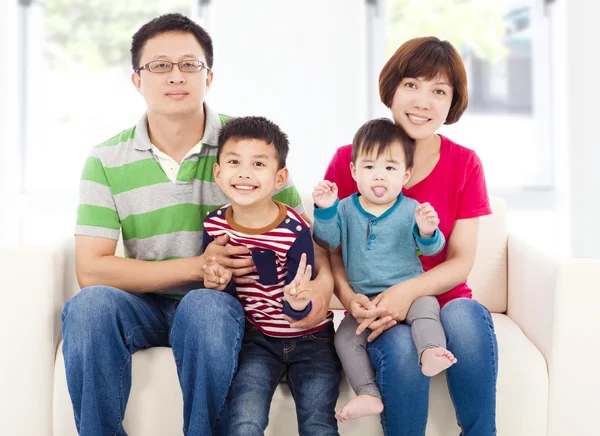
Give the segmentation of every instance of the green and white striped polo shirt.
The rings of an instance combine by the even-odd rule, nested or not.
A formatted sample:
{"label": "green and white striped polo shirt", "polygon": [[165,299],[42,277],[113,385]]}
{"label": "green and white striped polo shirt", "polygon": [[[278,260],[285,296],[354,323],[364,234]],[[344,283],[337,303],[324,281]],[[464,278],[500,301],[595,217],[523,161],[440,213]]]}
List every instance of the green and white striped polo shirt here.
{"label": "green and white striped polo shirt", "polygon": [[[205,129],[200,152],[186,157],[182,163],[175,182],[169,179],[153,153],[147,127],[147,116],[143,116],[136,126],[93,148],[85,164],[80,185],[80,196],[75,234],[108,238],[117,240],[122,232],[126,258],[157,261],[202,255],[202,242],[203,220],[207,213],[229,202],[214,180],[213,166],[216,161],[218,135],[221,127],[230,117],[218,114],[205,104]],[[304,212],[300,196],[290,178],[284,188],[275,192],[273,198],[294,208],[300,213]],[[165,290],[169,294],[184,294],[191,287]]]}

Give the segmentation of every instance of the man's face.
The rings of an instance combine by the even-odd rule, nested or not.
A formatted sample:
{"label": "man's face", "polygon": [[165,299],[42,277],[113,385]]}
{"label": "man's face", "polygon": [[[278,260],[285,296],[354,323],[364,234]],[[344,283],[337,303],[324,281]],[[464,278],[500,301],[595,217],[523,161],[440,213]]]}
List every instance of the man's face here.
{"label": "man's face", "polygon": [[[175,117],[185,117],[202,111],[202,106],[207,92],[212,81],[212,72],[203,68],[200,72],[181,72],[177,65],[173,65],[172,70],[166,73],[154,73],[146,69],[132,74],[132,80],[137,89],[146,101],[148,112]],[[166,32],[158,35],[148,40],[143,47],[140,59],[140,66],[156,60],[163,60],[175,63],[186,60],[198,60],[206,64],[206,58],[202,47],[191,33],[175,32]]]}
{"label": "man's face", "polygon": [[214,172],[215,180],[232,203],[243,206],[256,205],[261,205],[270,200],[275,189],[283,187],[287,179],[287,168],[278,169],[278,160],[274,146],[258,139],[242,139],[240,140],[228,140],[224,145],[219,159],[220,163],[214,165]]}

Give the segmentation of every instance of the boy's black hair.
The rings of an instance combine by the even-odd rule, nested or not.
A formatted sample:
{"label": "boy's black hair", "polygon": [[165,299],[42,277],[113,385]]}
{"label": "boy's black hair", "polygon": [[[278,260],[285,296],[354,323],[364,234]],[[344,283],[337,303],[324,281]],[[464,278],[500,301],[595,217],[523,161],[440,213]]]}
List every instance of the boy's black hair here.
{"label": "boy's black hair", "polygon": [[355,163],[360,154],[369,154],[376,150],[376,156],[380,157],[393,143],[398,142],[403,146],[404,151],[406,168],[408,169],[413,167],[414,163],[415,141],[409,137],[403,128],[387,118],[379,118],[367,122],[356,132],[352,144],[352,162]]}
{"label": "boy's black hair", "polygon": [[278,169],[283,169],[286,165],[286,161],[289,150],[289,143],[287,135],[273,122],[263,117],[257,116],[249,116],[245,117],[234,118],[226,123],[221,130],[218,139],[217,163],[220,163],[220,156],[222,152],[224,144],[229,140],[257,139],[262,140],[275,148],[276,154],[278,161]]}
{"label": "boy's black hair", "polygon": [[199,25],[189,18],[179,13],[165,14],[153,19],[142,26],[132,37],[131,52],[132,67],[135,70],[142,65],[139,65],[143,47],[148,40],[160,34],[168,32],[177,32],[190,33],[195,37],[205,53],[207,67],[212,69],[213,61],[213,47],[212,40],[208,33]]}

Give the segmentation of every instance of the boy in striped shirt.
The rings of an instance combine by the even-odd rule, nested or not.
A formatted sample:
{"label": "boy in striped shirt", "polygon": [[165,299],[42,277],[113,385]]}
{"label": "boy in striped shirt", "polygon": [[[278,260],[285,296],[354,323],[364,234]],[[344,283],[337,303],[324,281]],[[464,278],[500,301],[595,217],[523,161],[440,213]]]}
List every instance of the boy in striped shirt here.
{"label": "boy in striped shirt", "polygon": [[285,376],[296,403],[300,434],[325,436],[338,434],[334,408],[337,400],[340,378],[340,364],[333,345],[334,332],[331,312],[316,326],[309,328],[291,328],[290,321],[304,318],[312,310],[311,291],[305,287],[311,279],[314,257],[310,226],[294,209],[272,199],[273,191],[285,185],[289,174],[285,165],[289,147],[287,137],[275,124],[260,116],[233,119],[222,128],[218,142],[217,161],[214,167],[214,178],[231,203],[210,213],[204,221],[204,246],[226,234],[231,246],[248,248],[248,253],[239,257],[253,259],[256,271],[244,276],[245,282],[234,285],[231,272],[212,259],[204,266],[204,287],[235,293],[242,303],[246,316],[246,329],[239,359],[239,369],[230,391],[230,435],[262,434],[267,427],[270,404],[277,385]]}

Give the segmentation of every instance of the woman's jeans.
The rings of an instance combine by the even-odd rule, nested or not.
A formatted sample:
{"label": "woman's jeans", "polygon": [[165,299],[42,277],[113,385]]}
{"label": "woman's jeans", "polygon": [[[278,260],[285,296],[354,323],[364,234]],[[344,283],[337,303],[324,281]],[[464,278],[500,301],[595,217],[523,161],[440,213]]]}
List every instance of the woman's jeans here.
{"label": "woman's jeans", "polygon": [[[189,292],[181,301],[155,294],[132,294],[112,287],[96,286],[86,288],[66,303],[62,316],[63,349],[68,387],[74,411],[77,430],[82,435],[126,435],[122,423],[131,386],[131,355],[141,349],[157,346],[172,347],[184,400],[184,434],[192,435],[228,434],[227,423],[226,397],[235,372],[244,331],[244,312],[238,300],[229,294],[206,289]],[[222,412],[223,419],[217,419]]]}
{"label": "woman's jeans", "polygon": [[[460,298],[447,303],[441,310],[441,321],[447,337],[447,347],[457,359],[457,363],[446,370],[450,395],[455,406],[458,424],[462,430],[461,436],[491,436],[496,434],[495,416],[496,406],[496,386],[498,363],[498,355],[496,338],[490,313],[485,307],[472,299]],[[418,361],[416,349],[412,339],[410,327],[405,324],[399,324],[383,333],[379,338],[368,345],[368,352],[376,373],[377,383],[382,393],[384,409],[380,419],[386,436],[425,436],[428,408],[429,388],[430,378],[422,374]]]}

